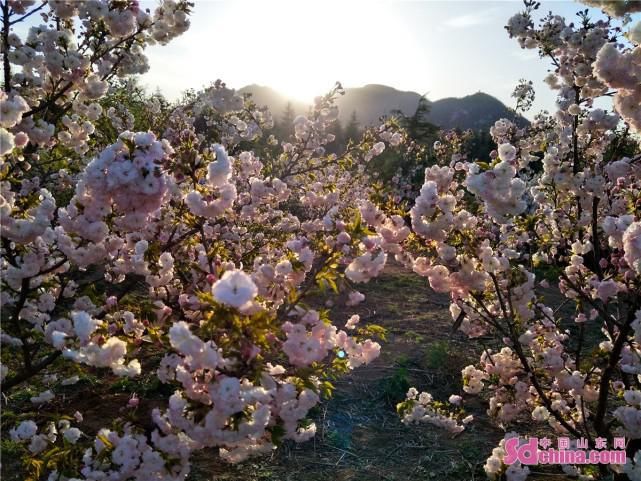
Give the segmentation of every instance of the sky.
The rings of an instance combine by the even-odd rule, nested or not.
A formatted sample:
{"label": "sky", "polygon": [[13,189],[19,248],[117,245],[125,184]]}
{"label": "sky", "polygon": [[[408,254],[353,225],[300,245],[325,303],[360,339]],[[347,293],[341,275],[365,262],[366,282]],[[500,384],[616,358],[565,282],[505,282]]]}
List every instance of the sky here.
{"label": "sky", "polygon": [[[522,9],[521,1],[371,0],[195,0],[190,30],[166,46],[152,46],[147,51],[151,67],[141,82],[152,89],[158,89],[169,98],[176,99],[187,88],[199,89],[220,78],[234,89],[250,84],[267,85],[295,100],[309,101],[327,91],[339,80],[345,87],[356,87],[368,84],[385,84],[401,90],[410,90],[425,94],[432,100],[448,97],[459,97],[482,91],[498,98],[510,107],[515,105],[510,93],[521,77],[533,81],[537,97],[530,114],[544,109],[553,110],[555,95],[541,82],[551,67],[532,50],[522,50],[515,39],[510,39],[504,27],[508,18]],[[585,5],[572,1],[543,1],[540,12],[550,11],[572,19]],[[154,1],[143,1],[143,6],[154,6]]]}

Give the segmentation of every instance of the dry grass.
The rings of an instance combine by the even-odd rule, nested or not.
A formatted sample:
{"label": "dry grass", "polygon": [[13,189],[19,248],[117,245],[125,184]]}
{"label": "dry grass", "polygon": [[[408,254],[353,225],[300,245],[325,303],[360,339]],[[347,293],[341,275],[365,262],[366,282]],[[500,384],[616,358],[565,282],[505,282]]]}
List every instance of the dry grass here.
{"label": "dry grass", "polygon": [[[424,425],[408,427],[402,424],[395,410],[395,405],[403,396],[410,385],[431,392],[435,398],[443,400],[453,393],[461,393],[460,371],[466,365],[478,359],[478,347],[470,343],[461,334],[451,334],[451,317],[448,310],[447,298],[430,292],[424,280],[392,264],[381,277],[361,287],[368,300],[355,309],[363,321],[383,325],[389,333],[380,358],[336,382],[335,396],[316,411],[317,436],[313,440],[299,445],[288,443],[268,458],[253,459],[237,466],[227,466],[218,460],[214,451],[200,455],[195,460],[190,481],[331,481],[430,480],[457,481],[486,479],[482,467],[488,455],[502,436],[502,432],[483,420],[484,405],[471,397],[469,410],[479,419],[467,430],[454,438],[439,429]],[[342,313],[342,308],[334,308],[332,317],[339,320],[354,313],[354,309]]]}
{"label": "dry grass", "polygon": [[[477,418],[465,431],[456,437],[431,426],[404,426],[395,412],[395,404],[401,400],[410,385],[431,392],[436,399],[445,400],[451,393],[461,393],[460,371],[466,365],[477,361],[482,347],[469,341],[460,333],[452,333],[447,298],[429,291],[425,280],[398,266],[389,265],[382,276],[363,286],[361,290],[367,295],[367,301],[355,308],[334,307],[332,315],[339,323],[354,313],[360,314],[362,322],[383,325],[389,332],[380,359],[335,382],[335,397],[321,404],[313,413],[317,427],[317,437],[304,444],[287,443],[269,457],[255,458],[236,466],[230,466],[220,461],[214,449],[195,454],[190,481],[399,481],[412,480],[469,481],[486,479],[483,468],[486,459],[503,435],[502,431],[490,424],[485,413],[486,406],[482,399],[466,397],[466,409]],[[147,414],[153,407],[161,406],[169,393],[151,377],[131,383],[111,377],[86,377],[80,383],[59,392],[60,411],[78,410],[84,413],[83,431],[90,432],[103,425],[106,411],[126,418],[132,415],[139,424],[149,422]],[[8,481],[20,481],[19,459],[11,459],[11,452],[4,451],[1,478]],[[31,409],[28,397],[39,391],[37,386],[15,394],[9,402],[13,413]],[[131,392],[137,392],[142,402],[136,414],[123,409]],[[540,475],[529,478],[537,481],[566,479],[563,475]],[[50,409],[57,410],[55,403]]]}

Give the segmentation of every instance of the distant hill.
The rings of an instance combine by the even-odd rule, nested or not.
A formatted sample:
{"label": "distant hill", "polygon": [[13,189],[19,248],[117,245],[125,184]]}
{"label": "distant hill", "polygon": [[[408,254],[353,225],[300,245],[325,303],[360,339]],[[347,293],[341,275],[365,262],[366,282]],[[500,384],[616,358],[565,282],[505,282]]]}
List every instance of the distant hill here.
{"label": "distant hill", "polygon": [[356,111],[359,122],[363,125],[371,125],[376,124],[381,116],[388,115],[395,110],[399,110],[408,115],[414,114],[420,98],[421,97],[418,93],[409,91],[400,91],[388,86],[373,84],[358,88],[347,88],[344,95],[338,99],[337,104],[339,108],[341,122],[346,123],[353,112]]}
{"label": "distant hill", "polygon": [[[347,88],[344,96],[340,97],[337,102],[340,112],[340,120],[345,126],[354,110],[361,125],[375,125],[381,116],[388,115],[395,110],[399,110],[409,116],[414,113],[421,96],[416,92],[402,91],[383,85],[370,84],[360,88]],[[499,118],[508,118],[514,120],[516,115],[496,98],[481,92],[459,98],[447,98],[430,102],[431,110],[428,120],[445,129],[452,128],[486,130]],[[268,106],[278,120],[290,99],[269,87],[256,85],[249,85],[239,90],[240,93],[251,93],[256,104]],[[309,107],[304,103],[292,100],[291,104],[297,114],[306,113]],[[528,120],[519,115],[515,119],[519,125],[528,125]]]}
{"label": "distant hill", "polygon": [[471,129],[475,130],[486,129],[493,125],[495,121],[501,118],[507,118],[514,121],[521,127],[529,124],[528,120],[510,110],[500,101],[494,97],[482,92],[460,98],[444,98],[432,103],[429,117],[432,122],[442,127],[451,128]]}
{"label": "distant hill", "polygon": [[294,110],[298,114],[303,114],[307,112],[310,106],[304,103],[289,99],[285,96],[270,87],[253,84],[240,88],[237,92],[242,94],[251,93],[253,101],[259,106],[268,106],[275,119],[279,120],[286,107],[287,103],[290,102]]}

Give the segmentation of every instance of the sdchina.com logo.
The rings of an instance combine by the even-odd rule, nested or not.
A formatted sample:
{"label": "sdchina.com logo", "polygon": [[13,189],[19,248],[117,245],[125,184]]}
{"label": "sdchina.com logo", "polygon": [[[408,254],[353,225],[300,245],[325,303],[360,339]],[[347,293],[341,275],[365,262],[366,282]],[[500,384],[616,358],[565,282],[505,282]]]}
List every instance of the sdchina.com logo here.
{"label": "sdchina.com logo", "polygon": [[606,438],[595,438],[593,449],[589,449],[589,441],[583,438],[572,441],[568,438],[558,438],[556,448],[552,448],[552,441],[547,438],[540,438],[532,437],[525,440],[516,437],[505,440],[505,448],[506,454],[503,462],[508,465],[519,462],[523,465],[554,464],[626,464],[625,438],[614,438],[612,449],[608,449],[608,444]]}

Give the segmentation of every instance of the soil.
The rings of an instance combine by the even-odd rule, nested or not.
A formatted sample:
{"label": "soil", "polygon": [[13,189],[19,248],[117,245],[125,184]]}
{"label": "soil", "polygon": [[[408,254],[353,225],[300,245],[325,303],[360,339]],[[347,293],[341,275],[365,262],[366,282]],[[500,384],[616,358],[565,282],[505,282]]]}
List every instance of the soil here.
{"label": "soil", "polygon": [[[460,373],[466,365],[477,362],[483,346],[469,340],[460,332],[453,333],[447,298],[430,291],[426,280],[393,263],[377,279],[358,287],[368,297],[360,306],[347,308],[343,305],[332,308],[331,319],[346,320],[354,313],[361,315],[361,324],[372,323],[385,327],[387,334],[380,357],[368,366],[362,367],[334,382],[336,390],[332,399],[325,401],[312,413],[317,427],[316,437],[303,444],[287,443],[267,457],[253,458],[238,465],[230,465],[221,461],[214,449],[196,453],[188,481],[403,481],[407,480],[470,481],[487,479],[482,466],[503,435],[503,431],[491,423],[485,413],[486,403],[483,399],[463,394]],[[104,377],[104,372],[94,377],[84,375],[81,383],[59,390],[54,404],[47,407],[48,411],[72,412],[76,409],[84,414],[83,429],[88,433],[103,426],[105,413],[118,412],[120,417],[136,416],[138,421],[155,406],[162,406],[169,393],[152,377],[135,383],[110,376]],[[438,400],[446,400],[452,394],[464,395],[466,410],[476,418],[463,432],[455,436],[430,425],[404,426],[394,408],[411,386],[429,392]],[[32,410],[29,397],[40,391],[39,387],[30,386],[11,396],[2,425],[8,425],[17,413]],[[18,458],[13,459],[11,451],[3,449],[2,478],[7,481],[22,480]],[[134,391],[140,398],[138,414],[123,408]],[[563,474],[546,475],[535,470],[528,480],[564,480]],[[487,340],[484,347],[497,348]]]}

